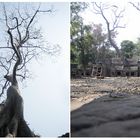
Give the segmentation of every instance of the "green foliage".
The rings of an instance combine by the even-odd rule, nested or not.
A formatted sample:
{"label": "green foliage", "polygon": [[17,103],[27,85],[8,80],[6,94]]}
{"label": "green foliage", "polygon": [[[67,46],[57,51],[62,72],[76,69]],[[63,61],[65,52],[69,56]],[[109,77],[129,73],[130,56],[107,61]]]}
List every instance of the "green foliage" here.
{"label": "green foliage", "polygon": [[88,3],[82,2],[71,2],[71,7],[70,5],[71,13],[71,18],[72,18],[76,17],[79,13],[84,11],[88,6]]}
{"label": "green foliage", "polygon": [[75,64],[75,63],[84,70],[85,70],[89,63],[91,64],[95,63],[99,61],[105,61],[106,58],[110,58],[114,57],[115,54],[114,51],[110,50],[110,43],[109,43],[107,38],[107,34],[104,33],[103,29],[102,24],[95,24],[85,25],[81,16],[81,13],[85,11],[88,6],[87,4],[79,2],[75,2],[71,3],[71,25],[70,29],[71,37],[71,63]]}
{"label": "green foliage", "polygon": [[135,56],[138,57],[140,56],[140,38],[138,38],[138,39],[135,45],[136,45],[135,50],[134,48],[134,52],[133,50]]}
{"label": "green foliage", "polygon": [[78,63],[77,57],[79,54],[76,47],[72,44],[71,45],[71,63]]}
{"label": "green foliage", "polygon": [[134,50],[136,47],[136,46],[133,42],[128,40],[125,40],[121,42],[121,47],[122,55],[127,58],[132,58],[134,54]]}
{"label": "green foliage", "polygon": [[[78,63],[80,58],[82,57],[81,55],[83,54],[84,56],[84,51],[82,43],[83,43],[83,20],[81,16],[79,14],[86,9],[87,5],[86,3],[78,2],[72,2],[71,5],[71,26],[70,30],[71,36],[71,62],[74,63]],[[84,60],[80,60],[82,64],[83,61]]]}
{"label": "green foliage", "polygon": [[82,23],[83,25],[83,19],[79,14],[85,10],[88,6],[88,4],[83,2],[72,2],[71,5],[71,28],[70,29],[72,37],[73,36],[78,35],[76,34],[80,31],[80,27]]}

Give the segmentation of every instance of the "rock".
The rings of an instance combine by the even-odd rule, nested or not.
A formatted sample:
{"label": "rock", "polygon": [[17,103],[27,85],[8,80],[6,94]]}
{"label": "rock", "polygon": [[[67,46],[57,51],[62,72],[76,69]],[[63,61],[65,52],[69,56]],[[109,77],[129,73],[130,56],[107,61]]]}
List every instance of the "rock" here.
{"label": "rock", "polygon": [[64,137],[69,137],[69,133],[66,133],[61,136],[59,136],[59,138]]}
{"label": "rock", "polygon": [[131,137],[140,136],[140,132],[139,134],[140,128],[140,95],[130,95],[123,98],[113,98],[106,95],[100,98],[93,101],[87,104],[76,110],[71,112],[71,128],[72,132],[71,133],[72,137]]}

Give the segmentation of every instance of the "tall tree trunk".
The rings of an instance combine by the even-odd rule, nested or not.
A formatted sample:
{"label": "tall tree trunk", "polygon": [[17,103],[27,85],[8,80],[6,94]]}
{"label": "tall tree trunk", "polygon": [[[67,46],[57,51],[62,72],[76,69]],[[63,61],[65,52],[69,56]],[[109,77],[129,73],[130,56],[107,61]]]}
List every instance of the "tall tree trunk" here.
{"label": "tall tree trunk", "polygon": [[119,49],[115,42],[113,41],[110,29],[108,21],[107,23],[106,21],[107,25],[108,35],[108,39],[111,45],[116,51],[118,57],[121,57],[121,54]]}
{"label": "tall tree trunk", "polygon": [[0,118],[0,137],[33,137],[35,136],[28,126],[24,119],[23,110],[23,100],[19,93],[19,91],[17,87],[12,85],[12,86],[9,87],[7,91],[7,98],[5,103],[2,107],[1,105]]}

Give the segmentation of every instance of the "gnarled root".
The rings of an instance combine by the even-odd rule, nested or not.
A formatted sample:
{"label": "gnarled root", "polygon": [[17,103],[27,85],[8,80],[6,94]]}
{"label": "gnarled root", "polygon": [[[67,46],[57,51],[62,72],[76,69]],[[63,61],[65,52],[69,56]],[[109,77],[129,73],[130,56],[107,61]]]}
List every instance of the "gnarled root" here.
{"label": "gnarled root", "polygon": [[[6,120],[6,122],[3,118],[3,120],[1,119],[0,121],[3,122],[3,123],[5,125],[1,126],[0,131],[0,137],[35,137],[34,133],[32,132],[26,122],[23,118],[19,119],[15,118],[11,118],[13,119],[9,119],[11,120],[9,121]],[[8,116],[7,118],[9,118]]]}
{"label": "gnarled root", "polygon": [[24,119],[23,110],[23,100],[18,91],[14,86],[10,86],[7,92],[7,98],[5,104],[2,106],[0,106],[1,109],[0,114],[0,137],[35,137],[35,136],[28,126]]}

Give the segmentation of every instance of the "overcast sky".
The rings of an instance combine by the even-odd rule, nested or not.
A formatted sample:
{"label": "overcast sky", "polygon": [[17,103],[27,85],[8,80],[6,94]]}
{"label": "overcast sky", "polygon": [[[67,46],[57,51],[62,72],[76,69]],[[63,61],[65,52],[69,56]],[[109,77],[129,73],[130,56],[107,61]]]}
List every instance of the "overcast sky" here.
{"label": "overcast sky", "polygon": [[[27,81],[24,87],[20,86],[21,94],[24,99],[24,111],[25,119],[29,125],[30,128],[36,133],[44,137],[57,137],[69,131],[69,119],[70,121],[69,114],[70,114],[69,107],[70,95],[69,97],[70,84],[69,86],[70,80],[70,56],[69,52],[70,47],[69,38],[70,38],[69,33],[69,18],[70,13],[69,8],[69,3],[63,3],[65,2],[57,3],[47,3],[41,3],[41,9],[43,10],[53,8],[53,13],[49,14],[43,13],[38,19],[38,25],[41,26],[44,39],[52,45],[58,44],[61,48],[60,55],[56,57],[52,57],[48,55],[45,55],[38,60],[39,61],[33,60],[29,68],[33,78]],[[37,6],[39,3],[27,3],[29,11],[33,6]],[[8,3],[9,8],[14,7],[15,3]],[[20,3],[21,6],[24,3]]]}
{"label": "overcast sky", "polygon": [[47,56],[42,59],[39,63],[33,62],[31,69],[36,76],[33,80],[30,80],[28,87],[23,90],[23,94],[25,101],[25,112],[26,120],[29,121],[31,128],[33,129],[41,135],[47,137],[56,137],[61,135],[69,131],[69,94],[69,87],[70,89],[69,82],[70,78],[69,65],[70,64],[69,59],[69,50],[70,46],[69,41],[69,3],[43,3],[41,7],[45,10],[45,7],[53,7],[55,12],[52,14],[42,15],[39,22],[41,26],[47,41],[52,44],[59,44],[61,47],[61,53],[58,57],[54,58]]}

